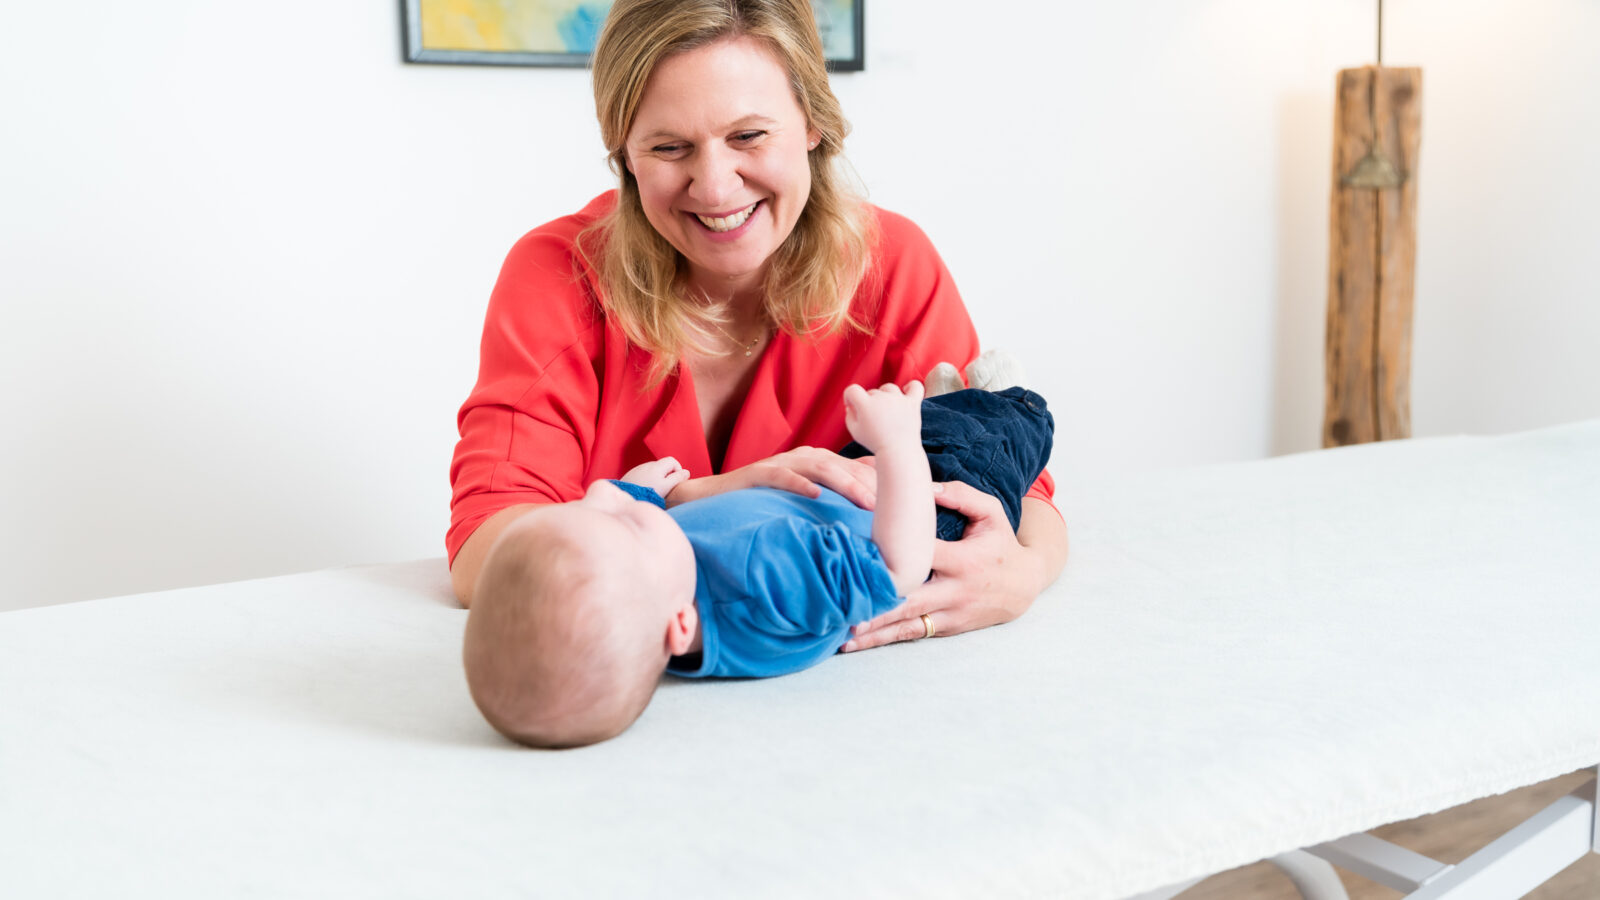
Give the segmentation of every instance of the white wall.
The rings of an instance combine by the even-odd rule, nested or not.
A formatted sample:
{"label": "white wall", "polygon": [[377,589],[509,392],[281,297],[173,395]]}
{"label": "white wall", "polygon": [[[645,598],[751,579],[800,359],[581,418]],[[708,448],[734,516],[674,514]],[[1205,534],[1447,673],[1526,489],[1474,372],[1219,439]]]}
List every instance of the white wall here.
{"label": "white wall", "polygon": [[[504,252],[525,229],[573,209],[609,184],[583,71],[402,65],[397,3],[244,5],[182,0],[133,4],[78,3],[69,23],[49,4],[12,4],[0,80],[0,610],[346,564],[442,555],[455,410],[472,383],[482,308]],[[1021,4],[976,26],[954,0],[868,0],[868,72],[835,79],[856,129],[849,155],[876,203],[911,214],[934,236],[968,298],[986,343],[1020,353],[1058,413],[1057,475],[1067,480],[1314,448],[1319,433],[1331,104],[1335,70],[1372,61],[1372,3],[1346,0],[1300,5],[1261,0],[1144,0],[1115,4]],[[1505,431],[1600,415],[1600,306],[1587,264],[1600,240],[1600,177],[1590,160],[1600,137],[1600,8],[1590,0],[1392,0],[1385,61],[1425,67],[1413,412],[1417,434]]]}

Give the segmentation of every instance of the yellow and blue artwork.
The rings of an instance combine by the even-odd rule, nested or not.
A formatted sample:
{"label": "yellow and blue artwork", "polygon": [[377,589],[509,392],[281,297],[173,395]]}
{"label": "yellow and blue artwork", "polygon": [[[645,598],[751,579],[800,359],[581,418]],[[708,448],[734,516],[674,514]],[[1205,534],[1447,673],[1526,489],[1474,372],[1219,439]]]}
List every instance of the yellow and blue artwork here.
{"label": "yellow and blue artwork", "polygon": [[[414,62],[515,65],[586,66],[612,0],[405,0],[405,32],[406,60]],[[837,71],[861,71],[864,60],[862,0],[811,0],[830,69]]]}

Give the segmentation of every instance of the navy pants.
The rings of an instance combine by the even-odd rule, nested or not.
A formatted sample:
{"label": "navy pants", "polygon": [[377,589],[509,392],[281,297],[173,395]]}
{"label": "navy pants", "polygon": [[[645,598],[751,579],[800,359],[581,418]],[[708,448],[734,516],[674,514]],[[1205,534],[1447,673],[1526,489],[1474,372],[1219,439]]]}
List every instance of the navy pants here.
{"label": "navy pants", "polygon": [[[1014,531],[1019,526],[1022,498],[1047,464],[1053,443],[1053,419],[1042,396],[1015,386],[999,392],[965,389],[925,399],[922,405],[922,438],[934,482],[961,481],[999,498]],[[968,521],[963,514],[940,507],[937,511],[937,538],[948,541],[960,540]],[[859,458],[871,453],[854,441],[840,452],[844,457]]]}

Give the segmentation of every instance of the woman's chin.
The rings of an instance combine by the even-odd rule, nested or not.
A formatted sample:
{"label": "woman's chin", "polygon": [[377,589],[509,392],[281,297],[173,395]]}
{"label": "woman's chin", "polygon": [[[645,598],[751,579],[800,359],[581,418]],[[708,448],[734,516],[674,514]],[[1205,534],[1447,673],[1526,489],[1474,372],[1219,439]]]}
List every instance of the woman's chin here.
{"label": "woman's chin", "polygon": [[759,287],[765,274],[766,259],[754,260],[704,259],[698,260],[690,258],[689,281],[696,286],[721,292],[729,290],[740,291]]}

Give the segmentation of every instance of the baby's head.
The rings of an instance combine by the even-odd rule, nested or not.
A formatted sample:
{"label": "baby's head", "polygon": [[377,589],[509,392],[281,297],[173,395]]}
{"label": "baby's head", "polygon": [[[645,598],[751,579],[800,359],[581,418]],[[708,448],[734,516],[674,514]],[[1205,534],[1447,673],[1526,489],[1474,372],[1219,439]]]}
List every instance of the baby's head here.
{"label": "baby's head", "polygon": [[607,481],[594,483],[581,500],[542,507],[520,517],[500,535],[487,555],[475,590],[464,643],[464,662],[473,698],[488,721],[509,738],[535,747],[573,747],[602,741],[623,732],[647,706],[670,656],[687,652],[698,629],[693,551],[682,531],[661,508],[632,498]]}

